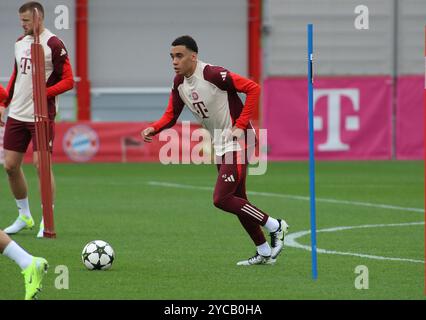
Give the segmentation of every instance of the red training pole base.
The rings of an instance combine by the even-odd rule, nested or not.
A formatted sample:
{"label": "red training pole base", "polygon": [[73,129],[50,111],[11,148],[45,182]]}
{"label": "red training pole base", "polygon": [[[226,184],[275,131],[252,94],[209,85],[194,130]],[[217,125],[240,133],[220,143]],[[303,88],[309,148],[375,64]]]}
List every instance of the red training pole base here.
{"label": "red training pole base", "polygon": [[44,230],[44,238],[49,238],[53,239],[56,238],[56,233],[53,231],[48,230]]}

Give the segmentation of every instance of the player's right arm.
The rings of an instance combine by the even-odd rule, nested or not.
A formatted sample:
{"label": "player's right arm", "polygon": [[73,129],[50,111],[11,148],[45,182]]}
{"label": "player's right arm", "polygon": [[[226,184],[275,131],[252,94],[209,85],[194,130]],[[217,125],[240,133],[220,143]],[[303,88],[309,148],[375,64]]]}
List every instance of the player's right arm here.
{"label": "player's right arm", "polygon": [[161,119],[153,123],[148,127],[141,132],[141,134],[145,142],[151,142],[153,136],[159,133],[163,130],[174,126],[176,122],[184,107],[184,103],[181,98],[177,89],[179,85],[183,79],[176,79],[176,76],[175,81],[169,100],[167,108]]}
{"label": "player's right arm", "polygon": [[0,85],[0,102],[2,102],[6,100],[8,95],[7,94],[6,90],[3,88],[1,84]]}
{"label": "player's right arm", "polygon": [[15,62],[14,71],[10,79],[6,91],[0,84],[0,126],[4,126],[4,124],[3,117],[5,112],[5,108],[8,106],[12,99],[14,91],[17,72],[17,67]]}
{"label": "player's right arm", "polygon": [[[6,100],[8,95],[7,94],[6,90],[0,85],[0,103],[2,103]],[[0,106],[0,126],[4,126],[3,117],[3,113],[4,115],[5,108],[4,106]]]}

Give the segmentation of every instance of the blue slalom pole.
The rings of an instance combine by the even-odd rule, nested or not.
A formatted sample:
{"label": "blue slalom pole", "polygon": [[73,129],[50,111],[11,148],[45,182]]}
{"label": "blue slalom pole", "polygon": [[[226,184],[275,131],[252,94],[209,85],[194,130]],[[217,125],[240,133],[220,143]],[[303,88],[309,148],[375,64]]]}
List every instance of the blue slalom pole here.
{"label": "blue slalom pole", "polygon": [[309,161],[310,183],[310,205],[311,237],[312,268],[312,276],[315,281],[318,277],[317,272],[317,256],[316,233],[316,213],[315,190],[315,170],[314,147],[313,112],[313,24],[308,24],[307,28],[308,38],[308,95],[309,129]]}

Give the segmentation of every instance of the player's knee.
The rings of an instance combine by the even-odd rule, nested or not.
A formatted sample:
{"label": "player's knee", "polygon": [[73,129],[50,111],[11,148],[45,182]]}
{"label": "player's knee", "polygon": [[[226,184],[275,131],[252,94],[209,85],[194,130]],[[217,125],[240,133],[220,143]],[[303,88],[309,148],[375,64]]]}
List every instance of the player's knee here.
{"label": "player's knee", "polygon": [[213,202],[213,203],[215,207],[220,208],[221,203],[219,198],[214,197]]}
{"label": "player's knee", "polygon": [[11,176],[19,172],[20,168],[20,165],[14,162],[5,161],[4,166],[4,168],[6,172],[9,176]]}
{"label": "player's knee", "polygon": [[213,198],[213,200],[214,206],[218,208],[223,210],[226,209],[228,201],[229,201],[229,196],[227,195],[217,195],[215,194]]}

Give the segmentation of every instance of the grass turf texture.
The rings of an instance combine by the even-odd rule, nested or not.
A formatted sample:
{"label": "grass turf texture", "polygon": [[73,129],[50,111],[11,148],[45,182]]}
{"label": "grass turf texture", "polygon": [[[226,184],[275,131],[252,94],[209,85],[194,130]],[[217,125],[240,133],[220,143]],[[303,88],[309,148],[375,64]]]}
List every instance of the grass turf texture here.
{"label": "grass turf texture", "polygon": [[[44,300],[53,299],[424,299],[424,264],[420,263],[378,260],[350,256],[318,254],[319,280],[311,280],[311,252],[296,248],[287,247],[274,266],[237,267],[236,262],[254,255],[254,248],[248,236],[240,226],[235,216],[220,211],[212,205],[212,192],[208,190],[184,189],[148,185],[149,180],[213,188],[216,178],[216,169],[212,166],[141,164],[108,164],[68,165],[56,164],[54,168],[58,188],[55,215],[57,240],[35,239],[38,228],[12,236],[16,241],[30,252],[48,259],[50,266],[40,298]],[[404,207],[424,208],[424,181],[423,162],[317,162],[316,197],[385,204]],[[420,260],[424,259],[424,225],[360,229],[317,234],[318,248],[332,250]],[[425,221],[423,213],[341,204],[317,202],[317,229],[370,224],[387,224]],[[309,196],[308,164],[303,162],[269,163],[266,175],[248,177],[247,189],[251,191]],[[275,217],[284,217],[290,225],[290,233],[310,229],[309,201],[249,194],[250,201]],[[96,239],[106,240],[115,249],[116,257],[112,269],[107,271],[87,271],[82,263],[80,255],[85,243]],[[24,295],[24,283],[18,266],[3,256],[0,260],[0,299],[22,299]],[[0,196],[2,200],[1,229],[16,219],[16,207],[4,176]],[[35,171],[31,166],[24,166],[30,189],[30,203],[37,227],[41,216]],[[369,271],[369,290],[355,290],[355,268],[359,265],[366,265]],[[69,290],[55,289],[55,268],[60,265],[68,266],[69,273]],[[299,243],[309,245],[311,236],[307,235],[298,239]]]}

